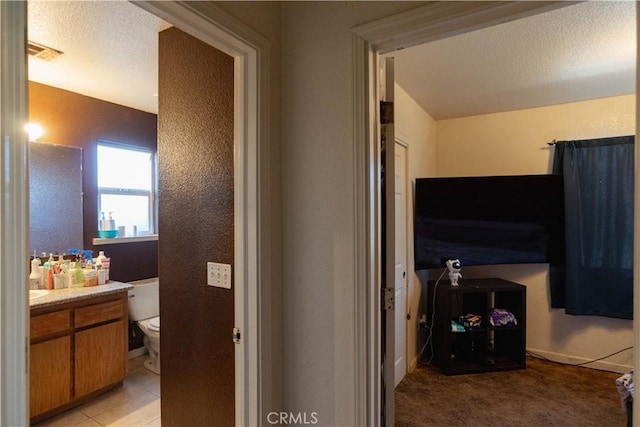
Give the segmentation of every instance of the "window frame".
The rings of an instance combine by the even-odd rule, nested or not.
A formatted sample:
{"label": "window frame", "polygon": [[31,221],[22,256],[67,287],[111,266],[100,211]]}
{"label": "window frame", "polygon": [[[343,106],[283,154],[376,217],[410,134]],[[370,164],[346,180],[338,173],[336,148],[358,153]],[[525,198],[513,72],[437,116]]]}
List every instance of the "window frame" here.
{"label": "window frame", "polygon": [[[143,196],[149,197],[149,226],[148,235],[152,235],[157,234],[157,182],[157,151],[148,147],[129,144],[101,139],[98,139],[96,146],[96,181],[97,203],[97,219],[100,220],[100,216],[103,211],[101,207],[101,199],[102,195],[120,195]],[[129,188],[107,187],[101,187],[99,184],[99,154],[98,154],[100,146],[145,153],[150,155],[151,171],[151,190],[142,190]],[[121,235],[119,238],[125,237]]]}

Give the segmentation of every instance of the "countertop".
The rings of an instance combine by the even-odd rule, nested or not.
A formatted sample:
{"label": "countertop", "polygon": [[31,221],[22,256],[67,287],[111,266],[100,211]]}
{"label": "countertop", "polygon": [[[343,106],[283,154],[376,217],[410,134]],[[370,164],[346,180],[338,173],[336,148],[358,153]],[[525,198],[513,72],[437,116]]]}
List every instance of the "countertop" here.
{"label": "countertop", "polygon": [[105,295],[126,291],[133,288],[132,284],[114,281],[110,281],[107,284],[87,287],[56,289],[52,290],[45,296],[31,300],[29,304],[30,309],[39,308],[95,297]]}

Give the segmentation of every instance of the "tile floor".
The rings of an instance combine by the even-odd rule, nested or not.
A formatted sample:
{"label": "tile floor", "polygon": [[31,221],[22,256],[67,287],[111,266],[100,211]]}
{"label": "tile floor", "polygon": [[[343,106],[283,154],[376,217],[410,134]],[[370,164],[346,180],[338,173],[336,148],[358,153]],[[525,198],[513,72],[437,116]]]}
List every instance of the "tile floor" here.
{"label": "tile floor", "polygon": [[97,427],[102,426],[125,427],[161,426],[160,407],[160,376],[144,368],[143,363],[147,356],[143,355],[139,357],[129,360],[129,371],[123,386],[106,393],[86,403],[61,414],[55,417],[37,424],[36,427]]}

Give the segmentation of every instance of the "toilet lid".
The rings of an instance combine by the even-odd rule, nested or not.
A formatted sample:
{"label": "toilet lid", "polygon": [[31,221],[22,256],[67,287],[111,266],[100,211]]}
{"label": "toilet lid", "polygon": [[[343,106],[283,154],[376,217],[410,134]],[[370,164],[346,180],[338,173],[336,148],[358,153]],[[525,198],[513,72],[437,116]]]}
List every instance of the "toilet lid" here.
{"label": "toilet lid", "polygon": [[148,325],[149,329],[153,331],[160,331],[160,317],[158,316],[149,320]]}

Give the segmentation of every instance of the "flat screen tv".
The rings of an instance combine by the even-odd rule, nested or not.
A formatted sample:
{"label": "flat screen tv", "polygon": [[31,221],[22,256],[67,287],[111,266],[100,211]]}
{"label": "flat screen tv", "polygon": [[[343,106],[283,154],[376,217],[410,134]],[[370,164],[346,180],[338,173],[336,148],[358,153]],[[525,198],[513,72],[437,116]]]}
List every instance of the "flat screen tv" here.
{"label": "flat screen tv", "polygon": [[436,178],[421,178],[416,180],[414,197],[415,203],[414,244],[415,270],[443,267],[446,259],[459,259],[462,266],[529,263],[562,263],[564,259],[564,197],[562,175],[538,175]]}

